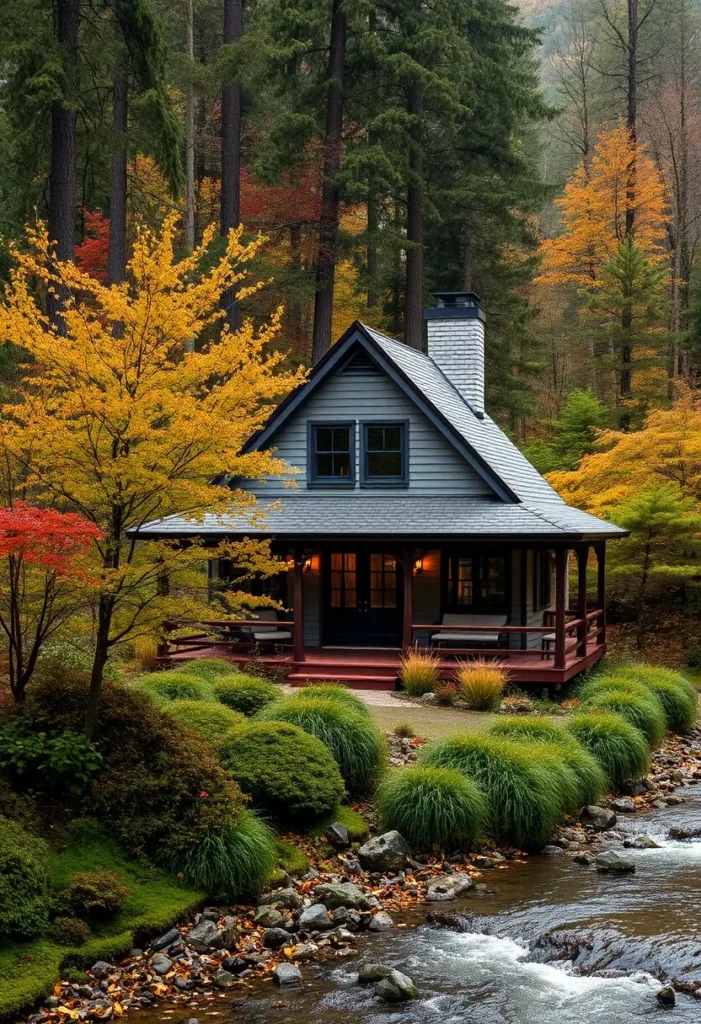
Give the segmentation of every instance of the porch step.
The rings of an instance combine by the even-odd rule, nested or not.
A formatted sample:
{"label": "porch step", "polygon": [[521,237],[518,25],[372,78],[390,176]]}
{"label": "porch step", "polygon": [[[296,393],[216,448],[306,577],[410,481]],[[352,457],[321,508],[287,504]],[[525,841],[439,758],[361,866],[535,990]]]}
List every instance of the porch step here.
{"label": "porch step", "polygon": [[287,682],[293,686],[311,685],[315,683],[326,683],[330,682],[339,683],[351,689],[396,690],[396,672],[392,675],[366,675],[353,673],[333,671],[321,671],[316,668],[307,672],[301,672],[297,671],[289,674]]}

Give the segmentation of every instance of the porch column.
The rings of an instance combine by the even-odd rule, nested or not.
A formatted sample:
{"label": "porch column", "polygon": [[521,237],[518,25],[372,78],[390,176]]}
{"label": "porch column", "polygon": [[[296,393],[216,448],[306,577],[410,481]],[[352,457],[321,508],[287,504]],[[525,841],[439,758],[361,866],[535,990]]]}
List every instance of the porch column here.
{"label": "porch column", "polygon": [[601,645],[606,643],[606,549],[605,542],[601,542],[595,545],[595,549],[597,558],[597,608],[600,612],[599,628],[598,635],[598,641]]}
{"label": "porch column", "polygon": [[304,557],[302,550],[294,548],[294,616],[293,639],[293,655],[295,663],[304,662],[304,628],[303,585],[304,579],[303,575]]}
{"label": "porch column", "polygon": [[565,633],[567,604],[567,575],[568,553],[567,548],[557,548],[555,552],[556,582],[555,607],[555,649],[554,668],[564,670],[566,661],[566,637]]}
{"label": "porch column", "polygon": [[413,575],[414,553],[412,549],[405,548],[402,552],[403,580],[403,610],[402,649],[407,650],[412,647],[413,637],[412,627],[413,621]]}
{"label": "porch column", "polygon": [[587,567],[589,551],[589,546],[577,549],[578,582],[577,601],[577,619],[583,620],[577,630],[577,657],[585,657],[587,652],[587,646],[588,624],[586,620],[587,610]]}

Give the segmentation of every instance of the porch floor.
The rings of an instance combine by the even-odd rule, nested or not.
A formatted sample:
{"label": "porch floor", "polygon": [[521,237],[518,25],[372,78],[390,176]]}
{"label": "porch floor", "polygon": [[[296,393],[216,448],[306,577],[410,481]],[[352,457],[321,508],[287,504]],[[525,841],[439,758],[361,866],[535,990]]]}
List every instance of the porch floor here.
{"label": "porch floor", "polygon": [[[362,648],[305,648],[304,662],[295,662],[292,652],[258,654],[254,660],[270,668],[280,668],[288,672],[288,681],[295,686],[322,681],[338,681],[352,688],[390,690],[397,689],[401,650]],[[509,670],[511,682],[523,685],[558,687],[591,666],[604,656],[606,649],[604,644],[588,643],[586,656],[579,656],[573,651],[567,654],[565,668],[555,669],[553,656],[545,660],[536,653],[529,654],[518,650],[506,650],[495,658]],[[171,654],[162,660],[163,667],[172,666],[201,658],[221,658],[243,667],[253,659],[250,653],[232,651],[229,644],[207,646]],[[443,659],[441,675],[448,680],[453,674],[457,658],[451,658],[448,651],[437,651]],[[474,657],[479,656],[479,650],[475,650]]]}

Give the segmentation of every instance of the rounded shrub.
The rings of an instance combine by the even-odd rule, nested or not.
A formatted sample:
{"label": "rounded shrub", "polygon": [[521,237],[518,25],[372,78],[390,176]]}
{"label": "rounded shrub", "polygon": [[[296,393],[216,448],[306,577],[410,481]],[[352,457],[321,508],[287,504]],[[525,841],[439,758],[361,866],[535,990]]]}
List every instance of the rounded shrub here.
{"label": "rounded shrub", "polygon": [[192,675],[203,680],[211,682],[217,679],[237,674],[237,669],[234,664],[221,658],[194,658],[173,670],[179,675],[183,674]]}
{"label": "rounded shrub", "polygon": [[86,922],[74,917],[66,916],[60,916],[55,918],[52,924],[52,930],[54,939],[61,945],[75,947],[84,945],[90,935],[90,927]]}
{"label": "rounded shrub", "polygon": [[323,683],[304,687],[302,692],[305,697],[320,697],[336,701],[343,706],[366,716],[370,718],[370,712],[368,704],[349,688],[337,683]]}
{"label": "rounded shrub", "polygon": [[116,874],[106,871],[97,871],[93,872],[74,872],[67,894],[67,898],[75,912],[90,917],[108,917],[123,909],[132,892],[129,886],[123,885]]}
{"label": "rounded shrub", "polygon": [[500,737],[477,734],[450,737],[427,744],[419,755],[419,763],[426,766],[454,769],[477,783],[485,793],[488,809],[487,830],[498,841],[533,850],[544,846],[560,816],[563,798],[558,780],[547,765],[540,765],[529,747]]}
{"label": "rounded shrub", "polygon": [[375,799],[383,829],[397,830],[413,848],[428,850],[435,846],[445,850],[453,850],[473,844],[483,831],[487,815],[487,807],[484,795],[477,784],[453,769],[415,765],[407,768],[392,771],[378,789]]}
{"label": "rounded shrub", "polygon": [[470,709],[480,711],[491,711],[496,710],[501,702],[508,675],[507,671],[497,663],[483,658],[461,663],[456,670],[456,679],[460,695]]}
{"label": "rounded shrub", "polygon": [[614,689],[597,693],[586,701],[586,707],[619,714],[642,733],[652,748],[658,747],[666,731],[666,720],[661,702],[652,692],[642,693],[628,689]]}
{"label": "rounded shrub", "polygon": [[344,796],[345,788],[338,766],[327,746],[320,740],[294,725],[281,722],[257,722],[248,724],[223,742],[219,752],[222,763],[232,774],[244,792],[250,795],[254,805],[281,821],[306,823],[328,812]]}
{"label": "rounded shrub", "polygon": [[566,729],[584,748],[596,758],[605,774],[610,787],[615,788],[625,781],[645,776],[649,770],[649,749],[644,735],[619,714],[598,709],[577,713],[567,722]]}
{"label": "rounded shrub", "polygon": [[231,674],[227,676],[222,676],[212,682],[212,689],[215,699],[232,710],[249,717],[254,715],[261,709],[279,698],[281,692],[270,682],[262,678],[240,674]]}
{"label": "rounded shrub", "polygon": [[196,730],[204,735],[210,743],[216,744],[233,730],[243,727],[248,723],[245,716],[220,703],[209,701],[198,701],[181,700],[170,702],[164,705],[163,711],[177,722],[181,726]]}
{"label": "rounded shrub", "polygon": [[373,791],[380,779],[387,764],[387,745],[385,737],[368,717],[344,706],[337,700],[319,697],[308,696],[302,693],[267,706],[258,713],[257,718],[262,721],[282,721],[295,725],[324,742],[330,750],[338,765],[349,793],[357,795]]}
{"label": "rounded shrub", "polygon": [[681,673],[661,667],[650,665],[633,665],[616,668],[617,677],[627,679],[647,688],[657,696],[663,707],[669,728],[676,732],[686,732],[692,728],[698,716],[698,693],[692,685]]}
{"label": "rounded shrub", "polygon": [[135,686],[148,695],[157,703],[162,703],[168,701],[212,701],[212,693],[209,683],[179,671],[169,671],[151,673],[141,677],[135,681]]}
{"label": "rounded shrub", "polygon": [[619,674],[598,674],[589,679],[581,688],[578,695],[581,702],[586,702],[597,695],[615,690],[626,690],[644,697],[650,693],[643,684],[633,679]]}
{"label": "rounded shrub", "polygon": [[489,728],[489,735],[499,736],[516,741],[540,741],[550,743],[565,742],[568,738],[563,728],[544,716],[529,716],[525,717],[502,717]]}
{"label": "rounded shrub", "polygon": [[0,935],[15,939],[30,939],[42,933],[48,926],[50,901],[48,863],[48,849],[44,841],[30,834],[17,822],[0,817]]}

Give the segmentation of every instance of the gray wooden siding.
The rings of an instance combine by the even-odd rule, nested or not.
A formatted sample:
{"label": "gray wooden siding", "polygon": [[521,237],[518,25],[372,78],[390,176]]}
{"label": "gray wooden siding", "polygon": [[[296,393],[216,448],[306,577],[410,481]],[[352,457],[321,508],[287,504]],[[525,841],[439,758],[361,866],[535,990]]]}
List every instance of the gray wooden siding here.
{"label": "gray wooden siding", "polygon": [[[399,493],[454,495],[484,497],[493,494],[488,486],[405,394],[384,373],[367,371],[362,373],[336,374],[324,384],[278,434],[273,445],[279,457],[299,470],[298,474],[244,482],[242,486],[264,495],[289,493],[289,481],[294,480],[297,487],[307,490],[307,459],[308,423],[320,421],[377,421],[388,420],[409,421],[409,485]],[[397,488],[386,489],[375,487],[368,489],[359,487],[359,443],[356,447],[356,488],[346,494],[397,494]],[[356,443],[360,432],[359,427],[356,431]]]}

